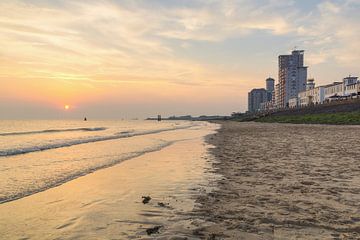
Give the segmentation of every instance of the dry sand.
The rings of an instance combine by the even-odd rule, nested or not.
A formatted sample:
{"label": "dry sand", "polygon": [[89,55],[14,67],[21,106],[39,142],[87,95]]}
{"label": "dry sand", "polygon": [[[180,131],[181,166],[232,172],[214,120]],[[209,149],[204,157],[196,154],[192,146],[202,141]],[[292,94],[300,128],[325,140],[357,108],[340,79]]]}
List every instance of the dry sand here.
{"label": "dry sand", "polygon": [[195,212],[205,220],[214,223],[209,226],[201,225],[195,233],[202,238],[215,239],[360,239],[360,126],[293,125],[289,124],[272,124],[250,123],[223,122],[222,127],[217,134],[209,136],[207,141],[216,147],[211,151],[218,161],[213,164],[215,171],[224,177],[217,184],[219,189],[209,194],[205,194],[197,200],[201,205]]}

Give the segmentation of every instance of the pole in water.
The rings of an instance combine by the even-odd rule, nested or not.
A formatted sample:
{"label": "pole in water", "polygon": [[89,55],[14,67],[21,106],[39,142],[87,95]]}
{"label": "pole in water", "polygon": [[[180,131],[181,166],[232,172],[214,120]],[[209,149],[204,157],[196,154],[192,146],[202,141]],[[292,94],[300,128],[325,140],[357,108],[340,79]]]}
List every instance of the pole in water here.
{"label": "pole in water", "polygon": [[159,114],[157,120],[159,121],[163,120],[161,118],[161,114],[160,116]]}

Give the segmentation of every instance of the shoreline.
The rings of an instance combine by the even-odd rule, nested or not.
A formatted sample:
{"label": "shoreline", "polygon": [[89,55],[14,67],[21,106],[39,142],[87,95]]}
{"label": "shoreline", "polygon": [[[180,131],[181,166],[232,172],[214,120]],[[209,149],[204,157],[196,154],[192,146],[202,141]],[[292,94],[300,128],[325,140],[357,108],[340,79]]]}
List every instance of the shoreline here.
{"label": "shoreline", "polygon": [[[199,239],[192,234],[194,228],[192,210],[199,192],[208,190],[208,182],[212,175],[204,171],[211,167],[206,150],[208,146],[204,144],[203,137],[214,131],[215,127],[209,125],[203,128],[196,128],[179,132],[183,139],[175,142],[171,145],[158,151],[148,153],[108,168],[101,169],[58,186],[17,200],[0,204],[0,239],[127,239],[135,238],[140,239]],[[148,203],[143,203],[143,195],[152,197]],[[163,136],[175,137],[173,133],[164,133]]]}
{"label": "shoreline", "polygon": [[[216,160],[213,164],[214,171],[223,177],[217,181],[217,189],[210,193],[201,195],[197,200],[200,205],[195,209],[195,213],[202,217],[205,222],[213,222],[205,226],[199,226],[198,234],[206,239],[340,239],[356,239],[360,237],[360,220],[358,213],[360,199],[359,176],[360,169],[356,163],[356,151],[344,151],[349,144],[360,143],[357,136],[360,131],[360,126],[318,125],[266,124],[251,122],[243,122],[223,121],[218,132],[207,137],[207,142],[216,147],[209,150]],[[345,135],[346,139],[339,143],[336,137]]]}

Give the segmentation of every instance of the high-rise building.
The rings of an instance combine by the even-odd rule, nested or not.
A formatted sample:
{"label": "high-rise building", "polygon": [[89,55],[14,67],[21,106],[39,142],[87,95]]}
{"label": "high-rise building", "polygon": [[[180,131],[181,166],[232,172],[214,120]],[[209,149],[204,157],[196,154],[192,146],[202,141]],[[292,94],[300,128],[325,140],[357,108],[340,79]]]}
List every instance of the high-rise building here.
{"label": "high-rise building", "polygon": [[269,77],[269,78],[266,79],[266,85],[267,97],[267,101],[271,101],[272,99],[272,97],[274,93],[275,80],[274,79]]}
{"label": "high-rise building", "polygon": [[270,77],[266,79],[266,89],[268,92],[272,92],[274,91],[275,81],[273,78]]}
{"label": "high-rise building", "polygon": [[275,89],[274,94],[275,96],[273,98],[273,103],[275,108],[281,108],[279,107],[280,105],[280,87],[279,83],[275,85]]}
{"label": "high-rise building", "polygon": [[283,108],[288,107],[288,103],[289,99],[297,97],[299,92],[306,90],[307,72],[307,68],[304,64],[304,50],[294,50],[291,55],[280,55],[279,58],[279,99],[278,104],[279,102],[279,108]]}
{"label": "high-rise building", "polygon": [[261,103],[264,103],[268,101],[268,92],[263,88],[259,88],[261,89],[255,89],[251,90],[248,94],[248,111],[251,112],[255,112],[261,109],[260,108]]}

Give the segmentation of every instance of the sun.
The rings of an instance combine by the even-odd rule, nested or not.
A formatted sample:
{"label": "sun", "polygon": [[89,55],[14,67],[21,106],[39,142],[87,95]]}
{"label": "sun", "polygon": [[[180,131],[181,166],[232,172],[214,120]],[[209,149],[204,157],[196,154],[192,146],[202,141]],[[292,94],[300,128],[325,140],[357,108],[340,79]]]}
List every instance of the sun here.
{"label": "sun", "polygon": [[68,105],[64,105],[64,109],[66,110],[70,109],[70,106]]}

